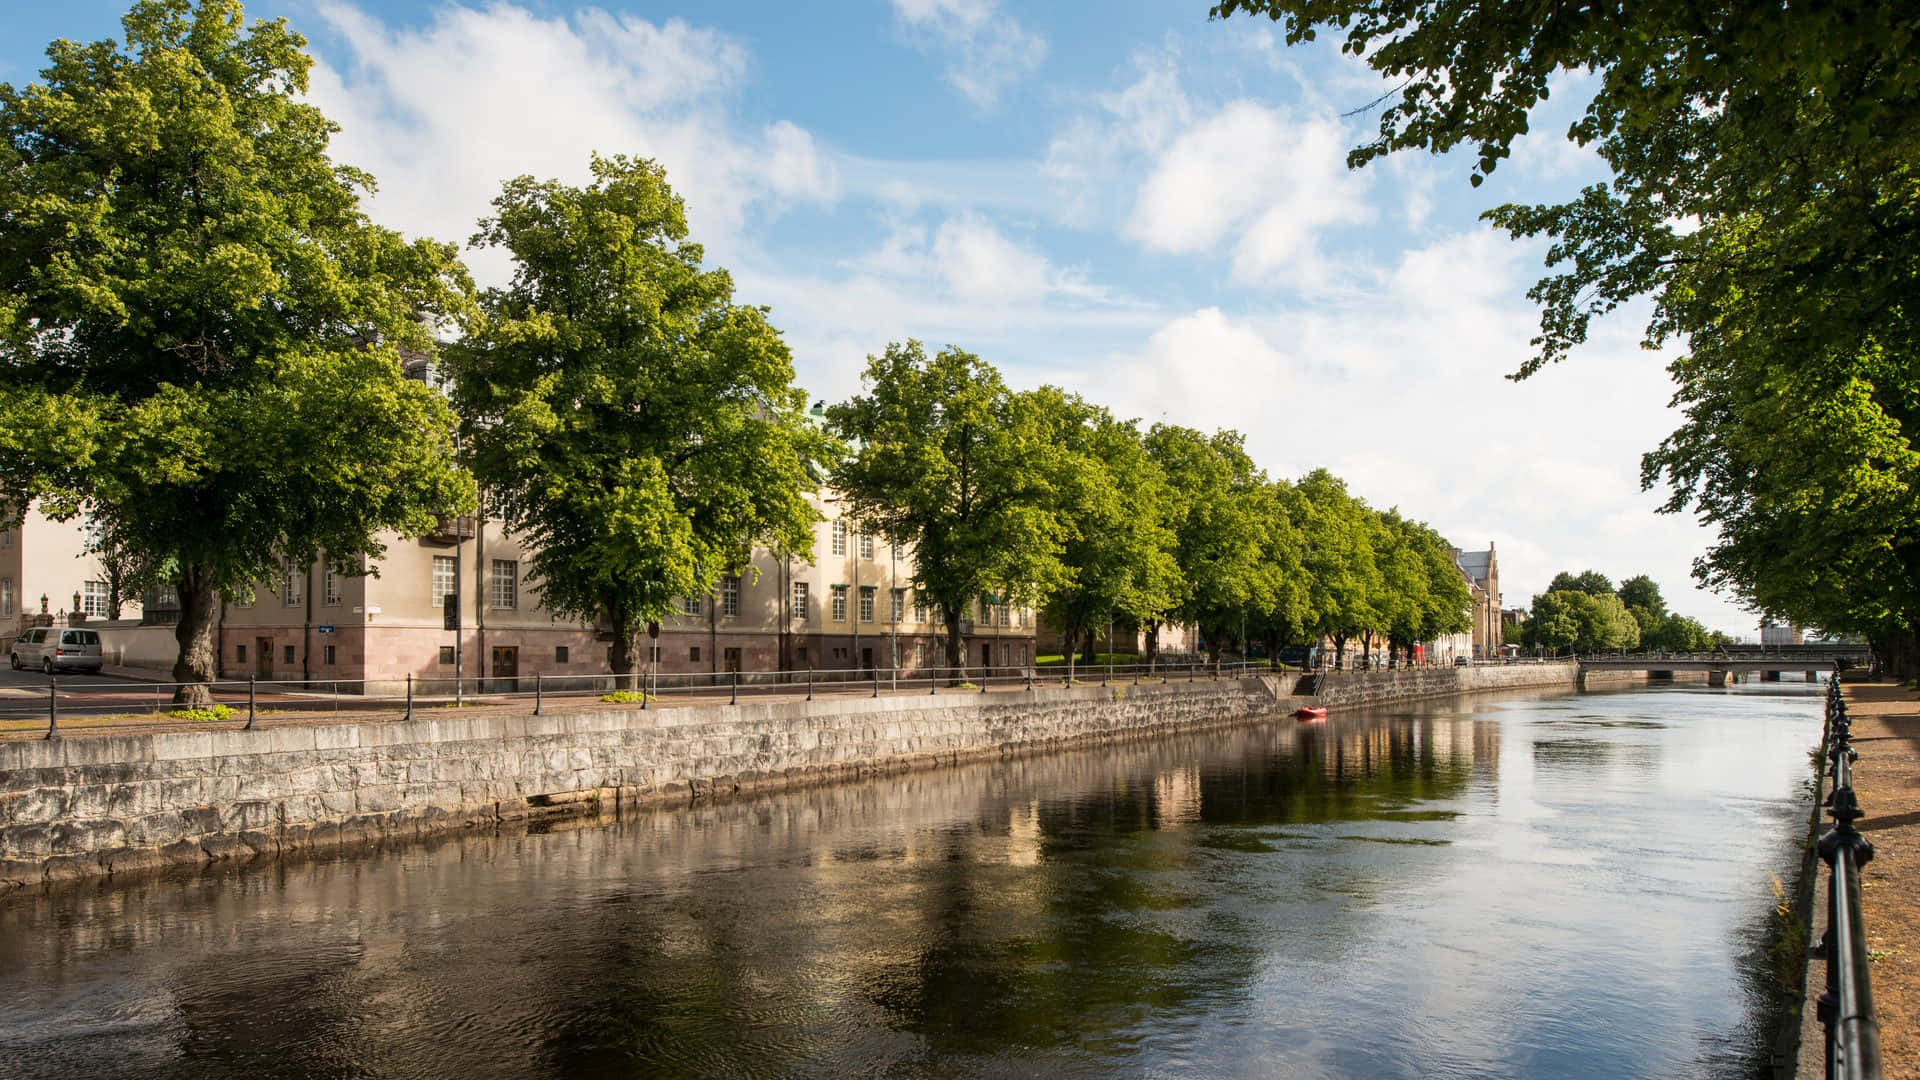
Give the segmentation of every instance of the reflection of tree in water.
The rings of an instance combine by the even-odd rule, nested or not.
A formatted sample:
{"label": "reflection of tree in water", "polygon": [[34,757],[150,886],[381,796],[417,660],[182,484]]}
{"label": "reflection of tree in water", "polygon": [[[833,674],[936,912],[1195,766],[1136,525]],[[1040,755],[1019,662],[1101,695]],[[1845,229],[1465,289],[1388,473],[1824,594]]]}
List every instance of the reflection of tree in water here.
{"label": "reflection of tree in water", "polygon": [[1497,736],[1489,738],[1468,721],[1422,721],[1413,723],[1381,721],[1303,728],[1292,745],[1274,744],[1257,759],[1243,760],[1236,768],[1212,767],[1203,776],[1202,817],[1207,823],[1242,825],[1292,824],[1376,818],[1419,801],[1459,798],[1466,791],[1478,764],[1490,769],[1497,758]]}

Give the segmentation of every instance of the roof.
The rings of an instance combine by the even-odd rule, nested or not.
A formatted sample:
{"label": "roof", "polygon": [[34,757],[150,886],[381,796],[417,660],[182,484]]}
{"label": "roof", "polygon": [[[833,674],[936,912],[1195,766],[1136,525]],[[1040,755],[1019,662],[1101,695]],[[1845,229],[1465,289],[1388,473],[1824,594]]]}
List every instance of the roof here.
{"label": "roof", "polygon": [[1486,551],[1464,551],[1457,554],[1458,564],[1476,581],[1484,581],[1490,577],[1493,552],[1491,549]]}

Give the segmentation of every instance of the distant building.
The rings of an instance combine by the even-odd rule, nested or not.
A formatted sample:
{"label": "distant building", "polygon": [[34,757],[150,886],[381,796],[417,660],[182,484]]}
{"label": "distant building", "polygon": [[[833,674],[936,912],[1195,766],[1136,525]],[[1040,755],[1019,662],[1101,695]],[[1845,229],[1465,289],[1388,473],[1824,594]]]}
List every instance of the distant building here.
{"label": "distant building", "polygon": [[1486,551],[1465,551],[1454,549],[1455,561],[1470,585],[1471,603],[1471,632],[1473,658],[1496,658],[1502,655],[1505,639],[1504,621],[1499,586],[1497,555],[1492,541]]}
{"label": "distant building", "polygon": [[1781,625],[1763,621],[1760,628],[1762,646],[1800,645],[1804,643],[1804,635],[1799,627],[1791,625]]}

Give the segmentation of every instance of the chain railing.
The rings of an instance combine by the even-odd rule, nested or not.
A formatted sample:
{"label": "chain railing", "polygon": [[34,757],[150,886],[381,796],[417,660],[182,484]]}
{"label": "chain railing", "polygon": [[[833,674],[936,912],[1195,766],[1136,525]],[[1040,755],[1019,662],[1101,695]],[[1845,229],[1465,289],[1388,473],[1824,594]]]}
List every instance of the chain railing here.
{"label": "chain railing", "polygon": [[1852,745],[1850,723],[1837,672],[1829,682],[1826,703],[1826,756],[1833,787],[1825,804],[1834,825],[1819,839],[1818,854],[1828,867],[1827,928],[1820,949],[1826,964],[1825,989],[1817,1001],[1817,1016],[1824,1027],[1827,1076],[1833,1080],[1876,1080],[1882,1075],[1878,1026],[1874,1011],[1869,974],[1870,957],[1862,915],[1861,868],[1873,859],[1874,847],[1853,823],[1864,816],[1852,785],[1851,766],[1858,756]]}

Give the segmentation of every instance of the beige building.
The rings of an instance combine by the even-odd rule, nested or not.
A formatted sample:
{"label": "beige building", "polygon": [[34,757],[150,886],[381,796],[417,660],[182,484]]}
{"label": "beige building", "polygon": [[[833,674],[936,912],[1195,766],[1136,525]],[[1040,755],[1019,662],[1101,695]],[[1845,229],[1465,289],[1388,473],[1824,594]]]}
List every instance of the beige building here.
{"label": "beige building", "polygon": [[[77,612],[81,621],[107,619],[111,609],[110,589],[98,559],[87,551],[87,535],[83,521],[53,521],[36,509],[29,509],[17,526],[0,528],[0,642],[10,642],[23,628],[39,623],[67,624]],[[140,597],[122,598],[119,615],[124,619],[139,618],[141,611]]]}
{"label": "beige building", "polygon": [[[559,620],[541,607],[538,583],[528,580],[529,551],[496,520],[465,518],[417,541],[389,538],[386,550],[366,576],[333,575],[323,566],[289,566],[278,580],[257,583],[249,600],[226,604],[221,631],[221,665],[224,676],[385,681],[415,678],[483,680],[488,688],[509,689],[532,675],[596,675],[608,672],[609,644],[598,627]],[[824,519],[816,524],[813,562],[757,550],[744,573],[724,579],[712,595],[680,598],[676,612],[640,643],[641,669],[663,674],[775,671],[914,671],[944,664],[938,613],[912,590],[912,557],[840,519],[838,501],[829,493],[815,499]],[[1033,619],[1025,609],[981,600],[961,623],[969,668],[1021,669],[1033,660]],[[460,631],[445,629],[448,596],[458,596]]]}
{"label": "beige building", "polygon": [[1492,659],[1502,656],[1505,640],[1505,633],[1498,577],[1497,553],[1492,541],[1486,551],[1455,551],[1456,562],[1469,582],[1472,601],[1472,656],[1477,659]]}

